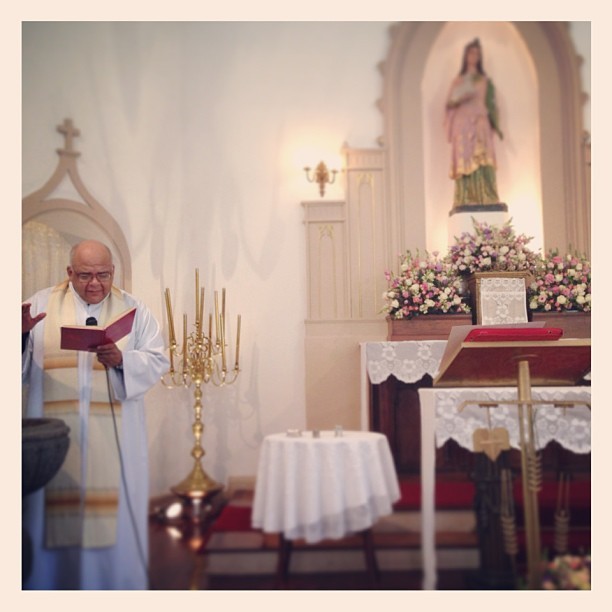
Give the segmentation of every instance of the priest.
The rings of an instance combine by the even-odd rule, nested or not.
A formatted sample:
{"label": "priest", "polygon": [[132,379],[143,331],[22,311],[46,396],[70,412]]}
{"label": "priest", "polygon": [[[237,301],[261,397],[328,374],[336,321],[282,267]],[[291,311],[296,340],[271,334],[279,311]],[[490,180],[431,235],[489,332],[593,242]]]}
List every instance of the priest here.
{"label": "priest", "polygon": [[[56,286],[41,290],[22,305],[22,375],[26,390],[24,418],[61,418],[70,428],[70,447],[62,468],[46,487],[27,496],[23,501],[23,521],[32,543],[32,563],[30,575],[24,578],[24,589],[122,589],[146,589],[148,585],[148,533],[147,524],[148,492],[148,466],[144,395],[169,368],[159,324],[142,302],[112,284],[115,270],[110,249],[98,241],[86,240],[74,246],[71,251],[66,280]],[[62,325],[104,324],[132,307],[137,307],[131,332],[115,343],[98,346],[94,352],[61,350],[60,343]]]}

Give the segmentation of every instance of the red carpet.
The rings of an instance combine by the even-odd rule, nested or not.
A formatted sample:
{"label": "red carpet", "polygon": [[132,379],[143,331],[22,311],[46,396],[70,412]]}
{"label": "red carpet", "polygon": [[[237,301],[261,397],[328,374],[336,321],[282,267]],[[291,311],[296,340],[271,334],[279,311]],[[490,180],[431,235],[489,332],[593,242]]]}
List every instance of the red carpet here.
{"label": "red carpet", "polygon": [[[471,481],[442,481],[435,482],[436,508],[440,510],[456,510],[473,508],[475,487]],[[570,512],[572,516],[572,523],[590,527],[591,487],[590,481],[575,481],[570,483]],[[230,502],[224,508],[212,527],[213,531],[251,531],[251,505],[234,505]],[[421,502],[421,486],[419,478],[407,479],[401,478],[400,483],[401,498],[394,506],[395,511],[419,511]],[[553,515],[557,502],[557,482],[545,482],[538,496],[542,518],[546,521]],[[517,512],[520,518],[523,501],[521,481],[517,478],[514,484],[514,496]]]}

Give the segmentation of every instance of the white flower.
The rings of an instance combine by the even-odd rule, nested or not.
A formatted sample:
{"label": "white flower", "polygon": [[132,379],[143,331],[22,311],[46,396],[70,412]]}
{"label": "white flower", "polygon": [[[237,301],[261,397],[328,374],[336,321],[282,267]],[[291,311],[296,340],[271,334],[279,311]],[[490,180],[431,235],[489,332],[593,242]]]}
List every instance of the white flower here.
{"label": "white flower", "polygon": [[557,298],[557,303],[562,305],[566,303],[567,303],[567,298],[563,295],[559,295]]}
{"label": "white flower", "polygon": [[563,279],[563,275],[561,274],[557,274],[555,275],[555,279],[557,282],[561,282]]}
{"label": "white flower", "polygon": [[500,248],[500,254],[503,255],[507,254],[509,250],[509,247],[505,245]]}
{"label": "white flower", "polygon": [[576,298],[576,302],[579,304],[581,304],[585,303],[586,299],[585,299],[584,295],[579,294]]}

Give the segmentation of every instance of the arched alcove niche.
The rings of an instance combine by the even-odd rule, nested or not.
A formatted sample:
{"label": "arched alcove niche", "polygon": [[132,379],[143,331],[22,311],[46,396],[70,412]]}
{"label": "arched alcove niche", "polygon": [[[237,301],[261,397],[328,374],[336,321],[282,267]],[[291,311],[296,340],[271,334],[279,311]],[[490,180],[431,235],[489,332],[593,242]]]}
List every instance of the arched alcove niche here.
{"label": "arched alcove niche", "polygon": [[392,266],[398,254],[408,248],[439,249],[444,240],[452,198],[452,183],[448,177],[449,151],[442,129],[444,103],[451,78],[458,73],[464,44],[478,36],[484,51],[484,68],[495,82],[505,135],[504,142],[497,141],[499,196],[507,204],[516,229],[535,236],[534,246],[590,253],[590,143],[583,129],[583,104],[585,98],[580,85],[580,59],[576,54],[565,22],[407,22],[392,26],[389,55],[381,67],[383,78],[383,94],[379,104],[384,118],[384,133],[382,139],[384,186],[383,242],[387,245],[387,265]]}
{"label": "arched alcove niche", "polygon": [[95,238],[107,244],[112,251],[115,268],[115,284],[129,291],[131,287],[131,261],[126,239],[119,225],[103,206],[95,200],[85,187],[78,173],[76,161],[80,153],[74,149],[74,138],[80,134],[69,118],[56,128],[65,137],[64,147],[57,150],[59,161],[55,172],[43,187],[22,199],[22,299],[26,299],[39,289],[53,285],[65,278],[70,248],[79,241],[88,238]]}

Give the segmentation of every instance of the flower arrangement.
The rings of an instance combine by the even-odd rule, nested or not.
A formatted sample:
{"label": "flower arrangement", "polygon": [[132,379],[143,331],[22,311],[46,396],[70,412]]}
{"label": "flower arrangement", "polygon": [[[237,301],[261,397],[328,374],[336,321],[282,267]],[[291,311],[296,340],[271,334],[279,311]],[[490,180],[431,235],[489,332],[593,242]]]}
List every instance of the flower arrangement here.
{"label": "flower arrangement", "polygon": [[516,235],[510,220],[500,226],[491,226],[483,222],[478,222],[472,217],[474,233],[463,232],[459,238],[455,237],[455,244],[450,247],[447,259],[455,272],[461,275],[468,275],[475,272],[498,271],[528,271],[534,273],[538,260],[538,254],[526,246],[533,239],[524,234]]}
{"label": "flower arrangement", "polygon": [[541,258],[535,273],[535,278],[528,289],[528,296],[529,308],[533,311],[578,311],[587,312],[591,310],[591,273],[590,262],[584,257],[572,254],[561,256],[557,250],[550,250],[546,256]]}
{"label": "flower arrangement", "polygon": [[591,590],[591,560],[590,555],[581,556],[566,554],[561,556],[557,556],[545,566],[542,578],[542,588],[546,590]]}
{"label": "flower arrangement", "polygon": [[389,271],[384,272],[390,287],[383,293],[384,307],[381,311],[396,319],[408,319],[425,314],[453,314],[470,312],[468,297],[463,295],[464,278],[475,272],[498,271],[518,271],[529,272],[533,278],[527,290],[527,298],[531,312],[591,311],[591,264],[585,257],[574,254],[561,255],[557,250],[550,250],[545,256],[530,249],[527,245],[533,239],[524,234],[516,235],[510,220],[500,226],[492,226],[472,219],[474,233],[464,232],[449,249],[447,256],[440,258],[438,252],[413,255],[409,250],[401,260],[399,275],[393,276]]}
{"label": "flower arrangement", "polygon": [[437,251],[431,254],[426,251],[424,257],[417,252],[415,256],[408,250],[400,263],[400,272],[398,276],[393,276],[388,270],[385,274],[390,287],[382,294],[385,305],[381,311],[396,319],[408,319],[425,314],[439,314],[466,313],[470,312],[470,308],[461,295],[462,279],[453,271],[449,262],[439,258]]}

